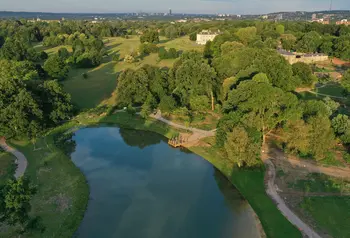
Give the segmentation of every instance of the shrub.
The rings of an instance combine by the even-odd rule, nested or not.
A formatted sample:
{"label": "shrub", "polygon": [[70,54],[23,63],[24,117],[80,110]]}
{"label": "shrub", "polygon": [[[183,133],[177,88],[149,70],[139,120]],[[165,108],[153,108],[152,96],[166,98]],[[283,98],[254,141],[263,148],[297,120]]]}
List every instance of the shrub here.
{"label": "shrub", "polygon": [[83,73],[82,75],[84,79],[87,79],[88,78],[88,74],[87,73]]}

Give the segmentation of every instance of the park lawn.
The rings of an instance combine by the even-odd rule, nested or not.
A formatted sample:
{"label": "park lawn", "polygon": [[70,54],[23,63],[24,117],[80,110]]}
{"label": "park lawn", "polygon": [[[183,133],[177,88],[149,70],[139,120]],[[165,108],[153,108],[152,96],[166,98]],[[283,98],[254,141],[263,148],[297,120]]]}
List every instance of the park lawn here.
{"label": "park lawn", "polygon": [[7,180],[13,178],[15,173],[16,167],[15,160],[16,158],[11,154],[6,152],[2,152],[0,149],[0,186],[5,184]]}
{"label": "park lawn", "polygon": [[174,40],[163,40],[161,39],[159,46],[162,47],[162,46],[166,48],[166,49],[173,48],[180,51],[189,51],[193,50],[197,51],[202,52],[204,51],[204,47],[205,46],[196,44],[196,42],[189,39],[189,36],[183,36],[183,37],[172,39]]}
{"label": "park lawn", "polygon": [[[89,189],[84,176],[78,168],[73,163],[67,155],[54,146],[53,139],[53,133],[44,139],[40,139],[36,142],[35,151],[32,143],[28,141],[11,141],[11,145],[15,147],[23,153],[28,160],[28,166],[25,174],[33,184],[37,186],[37,194],[35,194],[31,202],[32,207],[31,216],[40,216],[45,227],[44,233],[40,234],[36,233],[24,236],[27,237],[72,237],[74,233],[77,229],[82,219],[88,203]],[[6,236],[10,238],[15,236]]]}
{"label": "park lawn", "polygon": [[48,48],[44,50],[48,55],[56,54],[60,48],[65,48],[69,51],[67,52],[72,52],[73,50],[72,51],[72,46],[67,45],[65,46],[60,45],[60,46],[55,47],[51,48]]}
{"label": "park lawn", "polygon": [[308,197],[310,198],[305,198],[301,204],[301,208],[312,216],[316,222],[317,226],[321,229],[327,231],[331,236],[339,238],[346,238],[350,237],[350,197]]}
{"label": "park lawn", "polygon": [[316,89],[316,93],[324,94],[327,95],[335,97],[344,97],[343,94],[344,89],[339,83],[333,82],[329,82],[324,86]]}
{"label": "park lawn", "polygon": [[[112,93],[115,89],[117,84],[117,74],[115,71],[114,62],[103,64],[93,69],[79,69],[75,68],[70,70],[68,78],[62,82],[65,91],[71,95],[73,103],[82,109],[91,108],[98,106],[102,101],[110,97]],[[83,73],[87,73],[88,77],[87,79],[82,78]]]}

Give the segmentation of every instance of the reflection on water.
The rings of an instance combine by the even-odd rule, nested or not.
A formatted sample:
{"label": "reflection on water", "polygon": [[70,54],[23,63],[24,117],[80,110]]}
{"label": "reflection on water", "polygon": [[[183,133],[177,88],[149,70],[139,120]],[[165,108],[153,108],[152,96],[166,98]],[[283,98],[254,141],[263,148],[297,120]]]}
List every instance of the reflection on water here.
{"label": "reflection on water", "polygon": [[206,161],[195,154],[187,153],[169,147],[162,137],[154,133],[120,129],[112,127],[102,127],[100,128],[88,128],[78,131],[74,137],[77,145],[76,150],[72,155],[72,160],[83,171],[90,185],[90,201],[82,223],[76,234],[77,237],[154,238],[202,238],[259,237],[251,209],[227,180]]}

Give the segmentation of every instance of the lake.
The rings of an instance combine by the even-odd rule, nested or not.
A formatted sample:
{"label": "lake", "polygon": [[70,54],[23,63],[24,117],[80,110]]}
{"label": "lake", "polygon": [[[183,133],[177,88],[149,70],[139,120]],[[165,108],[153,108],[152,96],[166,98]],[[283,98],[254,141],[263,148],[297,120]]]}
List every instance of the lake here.
{"label": "lake", "polygon": [[233,237],[242,238],[257,238],[259,234],[252,209],[225,177],[203,158],[186,150],[175,149],[170,147],[165,138],[155,133],[110,127],[87,128],[77,131],[73,137],[76,144],[75,152],[71,155],[72,161],[79,167],[86,177],[90,187],[90,198],[87,210],[75,237],[92,238],[115,238],[229,238]]}

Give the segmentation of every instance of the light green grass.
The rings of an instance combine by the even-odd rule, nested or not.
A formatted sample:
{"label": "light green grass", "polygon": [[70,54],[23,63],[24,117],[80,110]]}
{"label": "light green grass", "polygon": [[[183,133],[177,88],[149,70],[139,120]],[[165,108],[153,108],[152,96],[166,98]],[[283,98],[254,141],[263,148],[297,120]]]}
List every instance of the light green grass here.
{"label": "light green grass", "polygon": [[316,221],[317,225],[320,229],[325,230],[332,236],[338,238],[350,238],[350,197],[312,197],[310,198],[305,198],[301,204],[301,208],[310,214]]}
{"label": "light green grass", "polygon": [[[36,146],[37,150],[34,151],[33,144],[27,141],[11,141],[12,145],[24,153],[28,160],[28,166],[25,175],[29,177],[31,182],[36,185],[38,189],[31,202],[32,208],[32,216],[40,216],[46,229],[43,234],[32,234],[24,236],[26,237],[72,237],[79,225],[83,217],[88,201],[88,186],[82,173],[65,154],[54,146],[52,134],[45,139],[41,139],[37,141]],[[15,237],[14,234],[11,236],[2,236],[0,232],[0,237]]]}
{"label": "light green grass", "polygon": [[191,41],[188,36],[182,36],[184,37],[177,38],[173,40],[171,40],[161,39],[161,43],[159,45],[161,48],[162,46],[168,49],[170,48],[174,48],[180,51],[188,51],[195,50],[201,52],[204,50],[204,46],[202,45],[197,45],[195,41]]}
{"label": "light green grass", "polygon": [[69,51],[67,52],[72,52],[72,47],[68,45],[66,46],[59,46],[51,48],[46,48],[44,51],[49,55],[51,55],[57,53],[60,48],[65,48]]}

